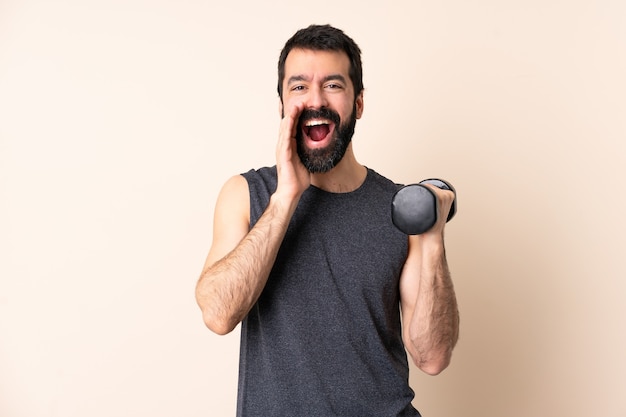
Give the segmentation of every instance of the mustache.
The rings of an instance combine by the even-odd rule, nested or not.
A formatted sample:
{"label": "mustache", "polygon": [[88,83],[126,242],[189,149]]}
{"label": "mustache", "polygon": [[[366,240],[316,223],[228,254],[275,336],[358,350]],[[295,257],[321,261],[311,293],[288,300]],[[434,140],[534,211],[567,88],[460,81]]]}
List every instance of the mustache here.
{"label": "mustache", "polygon": [[338,127],[340,123],[340,117],[338,113],[333,110],[328,108],[323,107],[319,109],[304,109],[300,116],[299,115],[298,124],[301,126],[308,120],[321,118],[330,120]]}

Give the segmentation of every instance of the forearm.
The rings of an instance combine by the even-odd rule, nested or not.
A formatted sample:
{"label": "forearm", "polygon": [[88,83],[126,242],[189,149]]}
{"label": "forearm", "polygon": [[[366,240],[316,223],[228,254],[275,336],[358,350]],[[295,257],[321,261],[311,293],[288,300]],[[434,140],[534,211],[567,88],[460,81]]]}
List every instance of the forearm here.
{"label": "forearm", "polygon": [[449,363],[453,349],[458,339],[459,329],[459,315],[455,293],[446,258],[443,242],[443,237],[439,236],[434,238],[428,236],[421,240],[421,258],[419,288],[411,321],[409,327],[409,333],[415,360],[420,368],[431,374],[436,374],[442,371]]}
{"label": "forearm", "polygon": [[211,265],[207,266],[201,275],[196,288],[196,298],[202,310],[205,323],[210,329],[219,334],[229,333],[243,320],[258,298],[266,283],[297,202],[284,200],[274,195],[264,213],[252,229],[231,252]]}

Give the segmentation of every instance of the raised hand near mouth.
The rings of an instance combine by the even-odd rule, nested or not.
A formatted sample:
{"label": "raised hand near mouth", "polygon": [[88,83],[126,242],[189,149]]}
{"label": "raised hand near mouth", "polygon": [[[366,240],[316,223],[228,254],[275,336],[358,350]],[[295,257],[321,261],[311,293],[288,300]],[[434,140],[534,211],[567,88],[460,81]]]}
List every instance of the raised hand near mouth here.
{"label": "raised hand near mouth", "polygon": [[305,167],[298,156],[296,139],[298,126],[299,117],[304,108],[304,104],[300,103],[295,103],[292,107],[285,109],[285,113],[280,125],[279,136],[276,152],[276,160],[278,180],[276,195],[284,195],[286,198],[298,200],[301,195],[311,184],[310,172]]}

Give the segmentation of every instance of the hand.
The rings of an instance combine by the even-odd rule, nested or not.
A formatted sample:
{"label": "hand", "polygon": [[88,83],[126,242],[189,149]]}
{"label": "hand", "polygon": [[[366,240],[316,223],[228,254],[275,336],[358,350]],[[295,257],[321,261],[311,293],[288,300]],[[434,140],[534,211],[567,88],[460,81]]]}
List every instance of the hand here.
{"label": "hand", "polygon": [[429,187],[429,189],[433,191],[438,201],[437,208],[438,206],[437,220],[433,227],[424,234],[430,234],[443,235],[443,231],[449,215],[455,196],[453,191],[442,189],[432,184],[424,183],[422,185]]}
{"label": "hand", "polygon": [[300,103],[296,103],[291,107],[285,109],[285,114],[280,124],[279,137],[276,152],[278,183],[276,193],[284,193],[288,198],[297,199],[311,184],[310,173],[303,165],[297,153],[296,144],[296,134],[298,127],[298,119],[304,108],[304,104]]}

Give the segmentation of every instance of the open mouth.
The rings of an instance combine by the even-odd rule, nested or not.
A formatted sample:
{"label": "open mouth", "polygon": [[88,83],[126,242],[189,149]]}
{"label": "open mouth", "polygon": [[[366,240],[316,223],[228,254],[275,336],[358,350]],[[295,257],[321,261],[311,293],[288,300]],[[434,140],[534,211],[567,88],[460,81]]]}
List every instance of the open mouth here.
{"label": "open mouth", "polygon": [[323,141],[324,139],[328,137],[332,130],[334,123],[328,120],[324,119],[312,119],[304,122],[302,126],[302,130],[305,136],[315,142]]}

